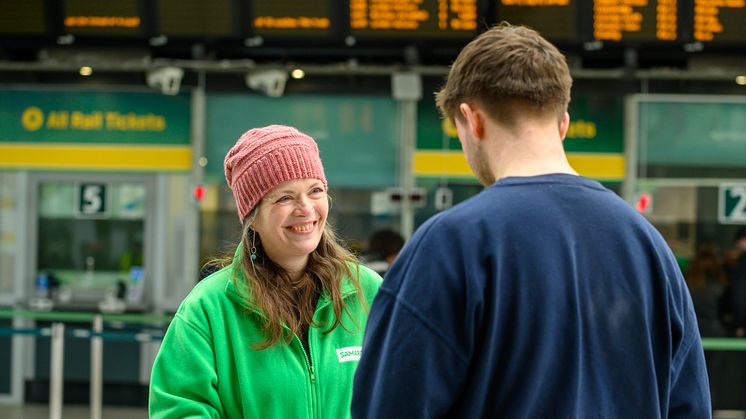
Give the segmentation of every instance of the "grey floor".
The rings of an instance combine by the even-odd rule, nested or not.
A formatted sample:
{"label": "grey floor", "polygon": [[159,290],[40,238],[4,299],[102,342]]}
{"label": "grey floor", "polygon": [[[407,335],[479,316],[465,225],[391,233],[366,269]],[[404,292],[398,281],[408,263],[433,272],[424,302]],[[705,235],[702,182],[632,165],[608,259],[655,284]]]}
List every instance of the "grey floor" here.
{"label": "grey floor", "polygon": [[[4,419],[49,419],[49,409],[48,405],[26,404],[21,406],[7,405],[0,405],[0,416]],[[146,408],[107,407],[105,406],[102,411],[102,418],[109,419],[145,419],[148,417]],[[62,407],[62,418],[67,419],[77,419],[90,418],[91,413],[89,406],[72,405]]]}

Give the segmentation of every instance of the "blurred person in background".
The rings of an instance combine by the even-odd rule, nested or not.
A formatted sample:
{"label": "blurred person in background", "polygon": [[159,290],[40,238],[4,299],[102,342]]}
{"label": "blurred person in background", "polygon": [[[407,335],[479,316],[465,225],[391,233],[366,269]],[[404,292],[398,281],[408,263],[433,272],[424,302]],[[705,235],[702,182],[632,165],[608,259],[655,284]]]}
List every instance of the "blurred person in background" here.
{"label": "blurred person in background", "polygon": [[685,278],[692,297],[701,336],[706,337],[720,337],[725,336],[726,332],[720,317],[722,298],[727,285],[727,277],[716,248],[710,245],[704,245],[699,248],[691,261],[685,273]]}
{"label": "blurred person in background", "polygon": [[225,158],[225,176],[234,195],[243,228],[242,238],[233,257],[226,261],[226,266],[198,283],[181,304],[168,329],[154,364],[150,388],[149,410],[151,418],[215,417],[228,418],[275,418],[348,417],[354,372],[359,358],[368,308],[382,280],[375,272],[359,264],[353,255],[339,244],[327,220],[330,204],[325,177],[317,145],[312,138],[291,127],[273,125],[250,130],[241,136]]}
{"label": "blurred person in background", "polygon": [[731,286],[731,302],[733,313],[733,318],[735,329],[735,333],[737,337],[746,337],[746,227],[741,227],[736,232],[734,239],[734,245],[728,266],[728,274]]}
{"label": "blurred person in background", "polygon": [[569,126],[568,106],[572,81],[564,55],[532,29],[501,24],[481,34],[461,51],[451,68],[444,88],[436,96],[441,111],[454,121],[467,162],[485,189],[475,196],[431,218],[417,229],[393,264],[371,308],[362,355],[355,378],[352,411],[356,418],[697,418],[710,418],[712,414],[704,355],[692,302],[677,262],[661,235],[631,206],[597,182],[578,175],[569,164],[562,145]]}
{"label": "blurred person in background", "polygon": [[384,276],[386,272],[396,258],[403,246],[405,241],[399,233],[389,229],[375,231],[370,237],[367,250],[362,259],[365,265],[374,270],[380,275]]}

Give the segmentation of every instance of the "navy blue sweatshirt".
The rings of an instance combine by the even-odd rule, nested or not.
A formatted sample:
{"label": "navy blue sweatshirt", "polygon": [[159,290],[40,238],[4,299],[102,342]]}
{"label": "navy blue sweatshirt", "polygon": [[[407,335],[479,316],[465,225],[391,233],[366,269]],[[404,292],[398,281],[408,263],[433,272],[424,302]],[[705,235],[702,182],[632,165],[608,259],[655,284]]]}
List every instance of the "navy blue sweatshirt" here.
{"label": "navy blue sweatshirt", "polygon": [[577,176],[556,174],[502,179],[467,201],[428,220],[416,232],[389,271],[371,307],[362,354],[354,384],[352,415],[357,418],[456,418],[711,418],[711,407],[703,353],[692,303],[676,261],[659,233],[626,203],[594,181]]}

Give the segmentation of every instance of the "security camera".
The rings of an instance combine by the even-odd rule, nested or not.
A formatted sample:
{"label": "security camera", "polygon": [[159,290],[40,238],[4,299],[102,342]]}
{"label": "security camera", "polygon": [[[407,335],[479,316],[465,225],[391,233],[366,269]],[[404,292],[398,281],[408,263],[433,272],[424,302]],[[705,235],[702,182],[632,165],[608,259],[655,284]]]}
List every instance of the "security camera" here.
{"label": "security camera", "polygon": [[245,76],[245,81],[248,87],[271,97],[280,97],[283,95],[288,75],[287,71],[276,69],[268,69],[251,72]]}
{"label": "security camera", "polygon": [[175,95],[179,93],[180,86],[184,73],[183,69],[176,67],[165,67],[153,70],[147,73],[146,80],[149,87],[153,88],[160,89],[163,94],[170,95]]}

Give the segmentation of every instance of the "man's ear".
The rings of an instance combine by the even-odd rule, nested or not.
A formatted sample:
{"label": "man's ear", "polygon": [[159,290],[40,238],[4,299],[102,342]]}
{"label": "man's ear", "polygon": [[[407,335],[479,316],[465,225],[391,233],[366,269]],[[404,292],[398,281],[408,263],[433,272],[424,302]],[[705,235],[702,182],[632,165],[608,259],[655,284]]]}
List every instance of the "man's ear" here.
{"label": "man's ear", "polygon": [[468,103],[461,103],[458,108],[465,126],[472,137],[476,139],[482,139],[484,136],[484,130],[485,116],[480,108]]}
{"label": "man's ear", "polygon": [[568,131],[570,123],[569,114],[565,112],[559,126],[559,132],[561,140],[564,140]]}

